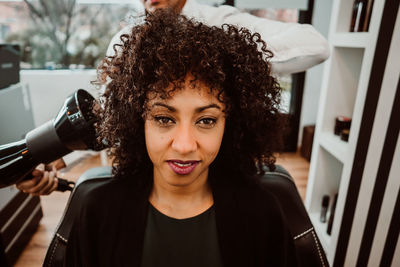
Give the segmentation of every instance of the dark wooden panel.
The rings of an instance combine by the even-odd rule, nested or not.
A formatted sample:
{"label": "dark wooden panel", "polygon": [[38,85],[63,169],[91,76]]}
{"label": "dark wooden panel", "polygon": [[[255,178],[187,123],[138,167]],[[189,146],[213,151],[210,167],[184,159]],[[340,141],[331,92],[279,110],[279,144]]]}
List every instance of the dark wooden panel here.
{"label": "dark wooden panel", "polygon": [[38,197],[32,197],[28,199],[21,205],[24,205],[22,209],[16,215],[12,220],[10,223],[1,233],[4,246],[7,247],[13,239],[21,229],[36,207],[41,204],[40,203],[40,198]]}
{"label": "dark wooden panel", "polygon": [[7,258],[9,263],[10,263],[10,266],[13,266],[33,235],[34,235],[38,227],[40,221],[43,216],[42,209],[39,202],[39,204],[35,207],[39,206],[39,208],[33,216],[30,221],[22,231],[15,243],[10,247],[6,253]]}
{"label": "dark wooden panel", "polygon": [[0,229],[6,224],[8,220],[15,212],[18,208],[25,200],[29,195],[19,191],[7,204],[4,208],[0,210]]}

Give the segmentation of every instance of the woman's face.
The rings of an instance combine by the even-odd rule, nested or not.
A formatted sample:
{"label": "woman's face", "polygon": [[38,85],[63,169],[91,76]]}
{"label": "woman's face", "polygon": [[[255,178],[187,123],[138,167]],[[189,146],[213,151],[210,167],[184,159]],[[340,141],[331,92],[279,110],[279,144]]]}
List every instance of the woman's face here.
{"label": "woman's face", "polygon": [[162,183],[166,186],[183,187],[202,183],[207,180],[209,167],[216,157],[220,148],[224,132],[225,122],[224,104],[220,102],[214,94],[210,94],[210,89],[200,82],[195,82],[195,89],[189,81],[192,77],[188,76],[182,89],[172,93],[171,97],[167,99],[162,99],[158,97],[151,99],[148,104],[149,111],[146,116],[145,125],[145,136],[147,151],[154,167],[154,182]]}

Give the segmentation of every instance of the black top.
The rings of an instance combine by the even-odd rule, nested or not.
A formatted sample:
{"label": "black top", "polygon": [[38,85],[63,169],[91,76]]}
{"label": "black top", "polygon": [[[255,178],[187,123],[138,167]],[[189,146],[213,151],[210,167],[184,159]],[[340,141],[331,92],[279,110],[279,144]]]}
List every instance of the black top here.
{"label": "black top", "polygon": [[[151,191],[151,185],[137,186],[133,177],[114,179],[85,193],[81,201],[82,205],[80,215],[76,217],[68,240],[65,261],[65,266],[82,266],[86,267],[119,266],[140,267],[144,251],[145,237],[149,208],[148,198]],[[292,267],[297,266],[293,240],[291,237],[281,210],[280,204],[269,190],[257,184],[240,184],[231,182],[226,182],[221,179],[214,179],[210,183],[214,200],[215,220],[220,256],[224,267],[236,266],[257,267]]]}
{"label": "black top", "polygon": [[143,247],[143,251],[141,267],[151,267],[164,266],[185,267],[189,266],[194,267],[202,267],[206,266],[213,267],[221,267],[222,265],[218,243],[215,219],[215,211],[213,206],[204,212],[194,217],[183,219],[175,219],[163,214],[150,204],[149,207]]}

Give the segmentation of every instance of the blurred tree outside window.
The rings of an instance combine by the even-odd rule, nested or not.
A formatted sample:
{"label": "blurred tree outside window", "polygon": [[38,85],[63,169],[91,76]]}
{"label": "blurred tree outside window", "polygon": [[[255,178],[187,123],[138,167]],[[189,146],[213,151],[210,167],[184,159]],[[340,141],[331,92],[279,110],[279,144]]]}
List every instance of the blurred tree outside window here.
{"label": "blurred tree outside window", "polygon": [[0,1],[0,43],[18,43],[21,48],[21,69],[64,69],[87,68],[96,68],[99,63],[104,56],[112,36],[128,23],[130,19],[138,13],[134,5],[102,3],[79,3],[75,0],[25,0],[21,1]]}

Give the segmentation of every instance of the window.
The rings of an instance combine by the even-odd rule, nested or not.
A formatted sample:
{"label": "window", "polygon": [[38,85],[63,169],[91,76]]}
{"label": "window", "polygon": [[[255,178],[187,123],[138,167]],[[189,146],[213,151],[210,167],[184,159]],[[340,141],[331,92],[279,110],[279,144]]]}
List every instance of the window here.
{"label": "window", "polygon": [[95,68],[104,56],[111,38],[136,15],[140,12],[141,4],[133,0],[129,1],[112,1],[88,0],[84,1],[66,0],[27,0],[23,1],[0,1],[0,43],[16,43],[20,45],[21,51],[21,69],[56,69]]}

